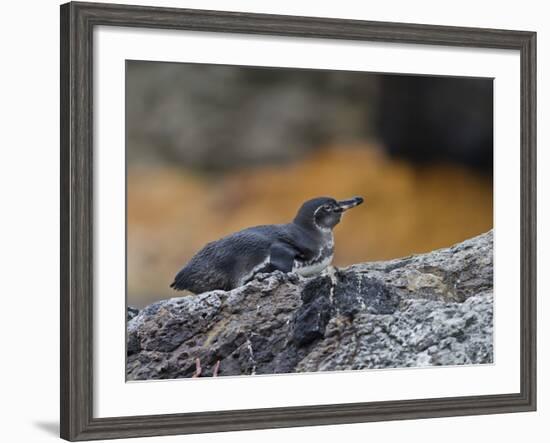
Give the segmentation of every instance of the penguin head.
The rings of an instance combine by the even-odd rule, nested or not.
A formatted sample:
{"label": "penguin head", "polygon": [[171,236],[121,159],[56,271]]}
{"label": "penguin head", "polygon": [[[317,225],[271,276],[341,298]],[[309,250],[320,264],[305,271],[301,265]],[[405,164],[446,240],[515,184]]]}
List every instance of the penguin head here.
{"label": "penguin head", "polygon": [[301,207],[293,222],[308,228],[313,227],[321,231],[330,230],[340,222],[343,212],[360,204],[364,201],[362,197],[354,197],[350,199],[338,201],[329,197],[319,197],[305,202]]}

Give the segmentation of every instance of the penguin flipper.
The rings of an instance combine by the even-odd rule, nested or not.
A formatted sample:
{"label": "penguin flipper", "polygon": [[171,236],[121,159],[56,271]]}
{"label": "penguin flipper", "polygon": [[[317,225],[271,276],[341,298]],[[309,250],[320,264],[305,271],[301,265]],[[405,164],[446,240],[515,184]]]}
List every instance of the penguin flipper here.
{"label": "penguin flipper", "polygon": [[277,270],[287,273],[291,272],[293,268],[294,260],[300,253],[296,249],[289,245],[285,243],[280,242],[276,242],[271,246],[270,251],[270,272]]}

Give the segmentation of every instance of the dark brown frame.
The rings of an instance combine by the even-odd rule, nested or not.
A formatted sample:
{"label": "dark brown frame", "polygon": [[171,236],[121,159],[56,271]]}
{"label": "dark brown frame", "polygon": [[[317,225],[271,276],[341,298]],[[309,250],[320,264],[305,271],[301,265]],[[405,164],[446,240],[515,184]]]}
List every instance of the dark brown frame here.
{"label": "dark brown frame", "polygon": [[[70,3],[61,5],[61,328],[61,437],[71,441],[97,439],[227,431],[451,416],[532,411],[536,409],[536,85],[536,33],[532,32],[302,17],[87,3]],[[410,400],[178,414],[99,418],[93,418],[93,329],[92,315],[93,295],[93,229],[92,60],[93,28],[98,25],[174,29],[288,36],[507,49],[519,50],[521,59],[521,351],[521,393]]]}

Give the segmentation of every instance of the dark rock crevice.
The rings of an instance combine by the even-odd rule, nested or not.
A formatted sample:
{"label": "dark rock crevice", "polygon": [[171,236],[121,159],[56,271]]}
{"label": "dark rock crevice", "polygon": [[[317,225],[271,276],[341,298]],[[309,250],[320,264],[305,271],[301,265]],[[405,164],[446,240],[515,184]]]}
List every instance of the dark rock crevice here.
{"label": "dark rock crevice", "polygon": [[229,292],[216,291],[157,302],[138,312],[132,309],[128,314],[127,380],[192,377],[196,369],[196,358],[200,359],[203,376],[212,376],[219,360],[218,375],[235,375],[266,374],[312,371],[488,363],[492,363],[493,262],[492,231],[449,248],[393,261],[357,264],[343,269],[332,269],[323,275],[308,279],[277,273],[269,275]]}

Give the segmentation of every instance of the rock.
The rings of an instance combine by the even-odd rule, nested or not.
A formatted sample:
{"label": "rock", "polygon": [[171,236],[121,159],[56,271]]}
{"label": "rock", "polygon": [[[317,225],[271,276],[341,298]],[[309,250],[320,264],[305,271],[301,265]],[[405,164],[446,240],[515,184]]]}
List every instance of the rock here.
{"label": "rock", "polygon": [[201,376],[212,376],[216,363],[220,361],[218,375],[240,375],[440,365],[483,364],[493,362],[493,235],[492,231],[449,248],[391,261],[358,264],[339,270],[333,268],[324,274],[310,279],[300,278],[292,274],[273,273],[229,292],[217,291],[166,300],[149,305],[128,321],[127,380],[179,378],[192,376],[196,368],[196,358],[200,359],[202,370]]}
{"label": "rock", "polygon": [[127,309],[127,321],[128,321],[134,318],[139,313],[139,309],[134,307],[128,306]]}

